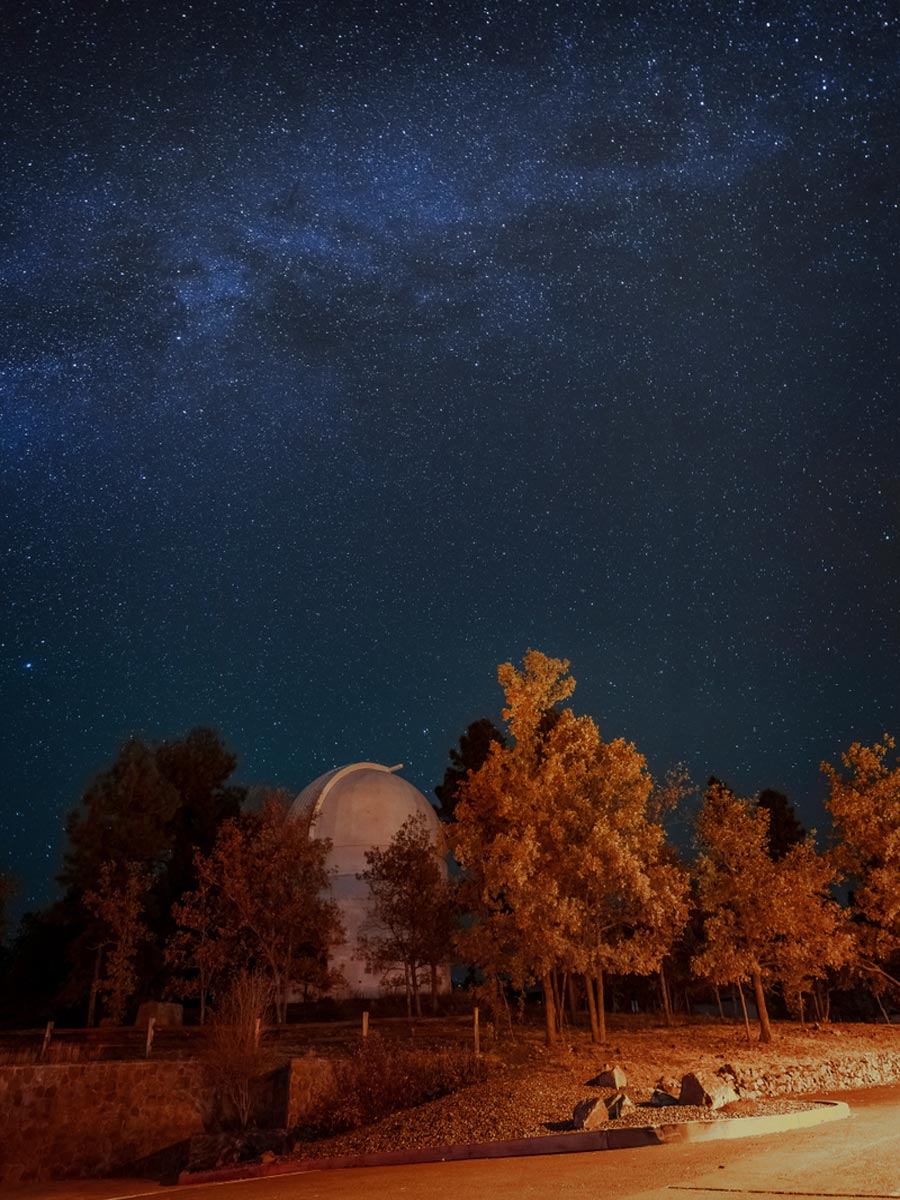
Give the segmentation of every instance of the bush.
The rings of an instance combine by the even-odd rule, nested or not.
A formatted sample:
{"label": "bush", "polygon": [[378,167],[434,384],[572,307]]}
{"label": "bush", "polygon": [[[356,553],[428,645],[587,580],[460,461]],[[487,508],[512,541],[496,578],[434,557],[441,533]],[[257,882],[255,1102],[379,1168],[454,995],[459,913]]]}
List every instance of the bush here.
{"label": "bush", "polygon": [[215,1011],[204,1056],[205,1063],[217,1090],[225,1125],[236,1124],[242,1131],[248,1127],[253,1109],[253,1082],[274,1065],[271,1054],[261,1045],[261,1024],[271,1000],[271,983],[259,972],[242,972],[233,981],[230,988],[221,998]]}
{"label": "bush", "polygon": [[476,1082],[483,1077],[483,1067],[471,1052],[457,1049],[438,1050],[402,1049],[371,1034],[346,1058],[333,1063],[333,1091],[312,1114],[304,1132],[311,1137],[328,1136],[373,1123],[394,1112],[428,1102]]}

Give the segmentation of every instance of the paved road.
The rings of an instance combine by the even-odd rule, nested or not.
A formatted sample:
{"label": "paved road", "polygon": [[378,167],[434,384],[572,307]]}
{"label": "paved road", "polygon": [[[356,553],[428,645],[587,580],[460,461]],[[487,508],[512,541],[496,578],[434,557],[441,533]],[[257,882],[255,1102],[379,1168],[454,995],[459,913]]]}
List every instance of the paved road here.
{"label": "paved road", "polygon": [[900,1086],[834,1095],[851,1103],[851,1119],[771,1136],[708,1144],[667,1146],[586,1154],[318,1172],[225,1184],[159,1189],[138,1181],[100,1181],[30,1188],[11,1193],[8,1200],[127,1200],[139,1196],[177,1200],[342,1200],[359,1197],[369,1200],[452,1200],[456,1197],[491,1200],[537,1200],[611,1197],[617,1200],[766,1200],[773,1197],[842,1198],[900,1196]]}

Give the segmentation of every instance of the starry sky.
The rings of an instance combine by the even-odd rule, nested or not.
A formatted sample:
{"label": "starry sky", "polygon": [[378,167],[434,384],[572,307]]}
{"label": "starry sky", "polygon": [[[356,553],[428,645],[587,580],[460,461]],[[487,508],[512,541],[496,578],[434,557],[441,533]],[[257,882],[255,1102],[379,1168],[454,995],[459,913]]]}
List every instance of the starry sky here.
{"label": "starry sky", "polygon": [[163,739],[211,723],[240,756],[240,780],[298,788],[330,766],[360,759],[406,764],[405,776],[429,793],[467,722],[500,711],[495,665],[533,647],[571,659],[577,711],[593,713],[604,735],[632,738],[658,773],[681,760],[701,784],[713,772],[746,795],[770,785],[787,789],[805,822],[824,827],[819,760],[897,730],[900,575],[900,274],[900,19],[893,3],[784,3],[372,2],[12,0],[3,14],[2,423],[0,430],[3,748],[0,866],[20,876],[23,906],[46,903],[61,851],[63,816],[128,734]]}

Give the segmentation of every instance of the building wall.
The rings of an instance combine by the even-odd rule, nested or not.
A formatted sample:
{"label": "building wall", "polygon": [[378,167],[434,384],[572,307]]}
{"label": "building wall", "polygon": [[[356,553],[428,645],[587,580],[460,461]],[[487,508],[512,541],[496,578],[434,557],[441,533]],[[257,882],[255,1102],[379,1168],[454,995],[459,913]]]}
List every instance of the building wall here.
{"label": "building wall", "polygon": [[[332,965],[340,971],[344,985],[335,989],[336,993],[370,998],[382,993],[380,977],[368,972],[358,950],[358,939],[368,920],[370,903],[368,885],[357,877],[367,869],[366,852],[375,848],[385,850],[405,821],[415,815],[421,816],[436,844],[440,845],[442,834],[436,812],[421,792],[391,769],[372,763],[357,763],[326,774],[308,786],[297,798],[292,808],[294,819],[309,819],[310,836],[331,841],[327,867],[332,871],[331,896],[338,904],[347,940],[332,953]],[[449,989],[449,970],[440,972],[441,991]]]}

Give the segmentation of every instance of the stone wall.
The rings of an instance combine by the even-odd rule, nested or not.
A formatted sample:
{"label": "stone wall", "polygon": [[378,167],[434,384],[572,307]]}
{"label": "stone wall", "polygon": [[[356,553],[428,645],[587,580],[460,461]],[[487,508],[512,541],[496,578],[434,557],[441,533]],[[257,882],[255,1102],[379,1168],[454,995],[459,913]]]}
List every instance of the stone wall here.
{"label": "stone wall", "polygon": [[147,1061],[56,1064],[0,1067],[0,1185],[121,1173],[128,1165],[207,1128],[213,1116],[211,1094],[200,1063],[189,1061]]}
{"label": "stone wall", "polygon": [[290,1061],[284,1126],[289,1129],[302,1126],[312,1113],[333,1094],[335,1083],[333,1064],[327,1059],[313,1054],[302,1058],[295,1058]]}
{"label": "stone wall", "polygon": [[736,1061],[719,1069],[719,1074],[733,1079],[741,1096],[752,1098],[799,1093],[820,1093],[863,1088],[892,1083],[900,1080],[900,1054],[871,1052],[862,1055],[836,1056],[825,1061],[817,1060],[764,1067],[742,1064]]}

